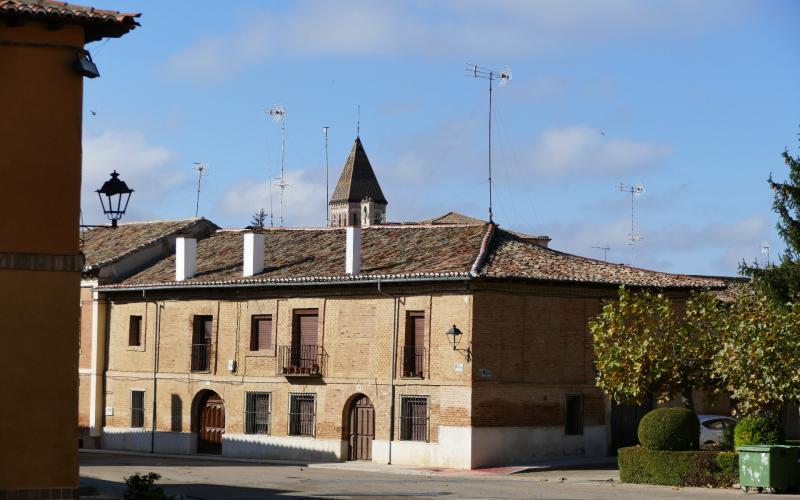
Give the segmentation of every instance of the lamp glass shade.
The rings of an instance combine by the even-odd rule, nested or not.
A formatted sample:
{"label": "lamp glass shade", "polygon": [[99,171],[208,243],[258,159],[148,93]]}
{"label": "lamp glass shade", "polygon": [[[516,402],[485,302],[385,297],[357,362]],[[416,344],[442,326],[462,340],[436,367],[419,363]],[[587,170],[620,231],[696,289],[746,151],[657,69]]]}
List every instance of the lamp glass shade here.
{"label": "lamp glass shade", "polygon": [[130,196],[135,191],[128,187],[126,183],[118,178],[119,174],[115,171],[111,173],[111,179],[105,182],[101,188],[95,191],[98,193],[104,213],[112,222],[120,219],[126,211]]}
{"label": "lamp glass shade", "polygon": [[460,340],[462,333],[457,327],[456,325],[453,325],[446,333],[450,340],[454,348],[457,346]]}

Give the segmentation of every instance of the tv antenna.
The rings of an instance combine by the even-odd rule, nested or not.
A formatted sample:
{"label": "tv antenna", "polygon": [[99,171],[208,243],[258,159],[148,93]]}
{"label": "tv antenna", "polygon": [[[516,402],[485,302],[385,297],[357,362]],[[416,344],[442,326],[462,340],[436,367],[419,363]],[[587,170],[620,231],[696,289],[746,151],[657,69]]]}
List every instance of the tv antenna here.
{"label": "tv antenna", "polygon": [[285,189],[288,185],[285,181],[285,128],[286,112],[282,105],[276,104],[267,110],[269,116],[273,117],[274,121],[281,124],[281,169],[278,186],[280,187],[280,227],[284,227],[284,205]]}
{"label": "tv antenna", "polygon": [[329,126],[323,126],[324,142],[325,163],[326,179],[326,198],[325,203],[326,225],[330,227],[329,206],[328,208],[329,196],[329,173],[328,150],[328,134]]}
{"label": "tv antenna", "polygon": [[761,248],[761,252],[762,254],[766,254],[766,267],[769,267],[770,263],[770,252],[771,248],[768,242],[763,242]]}
{"label": "tv antenna", "polygon": [[488,101],[489,105],[488,122],[488,178],[489,200],[488,214],[490,223],[493,223],[492,198],[492,166],[491,162],[492,158],[491,152],[492,124],[492,103],[493,81],[499,80],[501,86],[505,86],[511,79],[511,69],[498,71],[493,70],[468,63],[465,68],[468,72],[467,76],[488,80]]}
{"label": "tv antenna", "polygon": [[591,248],[595,249],[602,250],[604,255],[603,259],[606,263],[607,261],[607,255],[608,251],[612,248],[609,246],[594,246]]}
{"label": "tv antenna", "polygon": [[199,204],[201,189],[201,181],[203,177],[208,175],[207,171],[208,167],[205,163],[195,162],[193,164],[193,168],[198,174],[197,192],[196,199],[196,206],[195,217],[198,217],[199,211]]}
{"label": "tv antenna", "polygon": [[635,221],[634,200],[636,196],[639,196],[645,192],[645,188],[642,184],[634,185],[628,185],[621,183],[617,186],[620,192],[625,192],[630,193],[631,199],[631,230],[628,236],[628,245],[631,246],[631,266],[633,266],[634,260],[634,253],[636,244],[644,238],[635,232]]}

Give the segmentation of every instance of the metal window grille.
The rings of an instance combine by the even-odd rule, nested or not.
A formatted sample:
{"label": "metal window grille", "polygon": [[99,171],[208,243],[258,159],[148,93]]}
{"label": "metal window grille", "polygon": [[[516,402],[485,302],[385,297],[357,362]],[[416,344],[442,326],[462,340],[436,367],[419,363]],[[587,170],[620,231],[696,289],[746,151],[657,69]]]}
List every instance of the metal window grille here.
{"label": "metal window grille", "polygon": [[566,419],[565,424],[565,435],[582,435],[584,432],[584,399],[582,394],[566,394],[565,415]]}
{"label": "metal window grille", "polygon": [[428,441],[428,424],[429,420],[428,411],[428,397],[424,396],[402,396],[401,401],[400,424],[400,439],[414,441]]}
{"label": "metal window grille", "polygon": [[273,349],[272,336],[272,315],[253,315],[251,323],[251,332],[250,351],[267,351]]}
{"label": "metal window grille", "polygon": [[315,433],[315,394],[290,394],[289,432],[289,435],[298,436],[309,436],[313,437]]}
{"label": "metal window grille", "polygon": [[131,315],[129,319],[129,346],[141,346],[141,326],[142,316],[136,315]]}
{"label": "metal window grille", "polygon": [[271,411],[270,404],[270,394],[266,392],[247,392],[245,404],[245,434],[270,434],[270,415]]}
{"label": "metal window grille", "polygon": [[138,390],[133,390],[131,393],[131,428],[144,428],[144,391]]}

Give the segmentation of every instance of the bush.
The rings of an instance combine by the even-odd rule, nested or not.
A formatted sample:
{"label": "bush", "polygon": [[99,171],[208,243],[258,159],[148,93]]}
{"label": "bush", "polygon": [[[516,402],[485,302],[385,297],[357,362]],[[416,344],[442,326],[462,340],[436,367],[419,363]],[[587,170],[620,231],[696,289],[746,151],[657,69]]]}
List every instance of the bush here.
{"label": "bush", "polygon": [[125,479],[126,490],[123,496],[124,500],[169,500],[175,498],[165,494],[162,488],[153,485],[161,476],[153,471],[145,475],[137,473]]}
{"label": "bush", "polygon": [[766,445],[773,444],[781,444],[784,438],[782,426],[776,419],[765,416],[753,416],[744,418],[737,423],[734,433],[734,439],[736,448],[743,445],[762,444]]}
{"label": "bush", "polygon": [[676,486],[715,487],[730,487],[739,482],[738,454],[730,452],[704,451],[674,451],[650,450],[638,446],[618,449],[618,462],[621,482],[631,483]]}
{"label": "bush", "polygon": [[652,450],[679,451],[692,450],[699,450],[700,423],[696,415],[690,410],[683,408],[658,408],[646,414],[640,422],[638,430],[638,438],[643,447]]}

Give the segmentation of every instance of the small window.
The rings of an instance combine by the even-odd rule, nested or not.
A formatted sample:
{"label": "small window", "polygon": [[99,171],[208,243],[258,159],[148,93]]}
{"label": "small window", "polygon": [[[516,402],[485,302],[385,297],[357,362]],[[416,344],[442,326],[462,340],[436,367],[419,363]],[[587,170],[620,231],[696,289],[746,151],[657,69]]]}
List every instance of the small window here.
{"label": "small window", "polygon": [[272,334],[272,315],[253,315],[251,321],[250,351],[268,351],[273,349]]}
{"label": "small window", "polygon": [[565,418],[566,416],[565,429],[565,435],[582,435],[584,431],[583,416],[584,418],[584,400],[582,394],[567,394],[566,399]]}
{"label": "small window", "polygon": [[290,394],[289,432],[289,435],[296,436],[314,436],[315,424],[315,394]]}
{"label": "small window", "polygon": [[400,439],[412,441],[428,441],[428,398],[425,396],[402,396],[401,401],[400,428]]}
{"label": "small window", "polygon": [[138,390],[133,390],[131,393],[131,428],[144,428],[144,391]]}
{"label": "small window", "polygon": [[270,422],[270,394],[266,392],[247,392],[245,404],[245,434],[270,434],[269,426]]}
{"label": "small window", "polygon": [[131,315],[129,319],[129,346],[141,346],[141,330],[142,316],[136,315]]}

